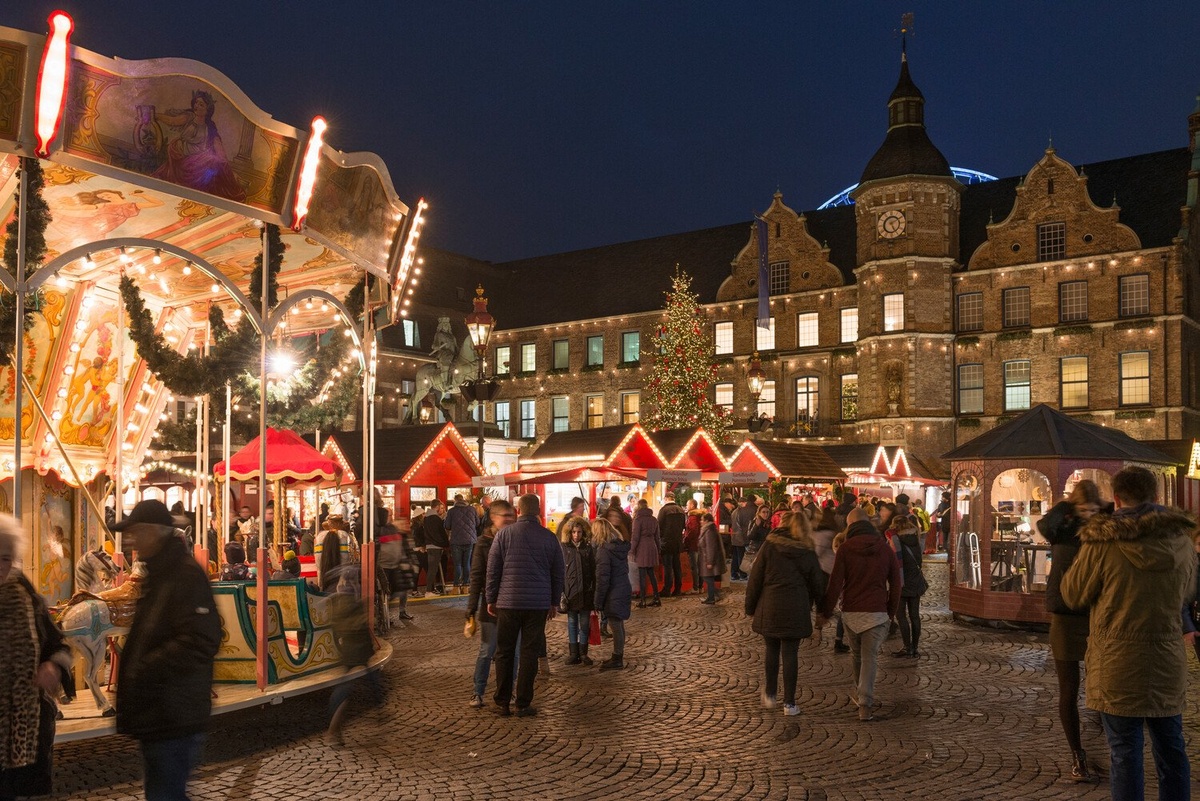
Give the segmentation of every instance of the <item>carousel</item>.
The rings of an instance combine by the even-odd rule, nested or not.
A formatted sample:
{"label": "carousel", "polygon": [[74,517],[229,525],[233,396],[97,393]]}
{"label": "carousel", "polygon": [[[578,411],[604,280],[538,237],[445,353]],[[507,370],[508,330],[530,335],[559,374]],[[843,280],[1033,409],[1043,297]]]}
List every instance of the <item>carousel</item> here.
{"label": "carousel", "polygon": [[[164,457],[153,437],[174,406],[185,401],[194,409],[195,470],[188,498],[197,531],[204,531],[215,511],[228,516],[228,504],[215,504],[207,470],[212,429],[222,430],[224,455],[237,424],[265,436],[270,408],[291,389],[293,407],[319,410],[348,380],[360,394],[366,453],[371,453],[377,326],[400,318],[410,301],[424,201],[412,208],[398,198],[384,163],[371,153],[343,153],[324,143],[327,125],[319,116],[303,129],[274,120],[220,71],[184,58],[131,61],[96,54],[72,44],[73,23],[66,13],[54,12],[46,35],[0,28],[0,201],[5,257],[0,282],[0,509],[22,519],[30,538],[25,571],[52,605],[72,596],[75,559],[112,541],[119,562],[123,549],[105,523],[126,513],[144,464]],[[260,691],[278,677],[269,669],[267,620],[256,613],[255,679]],[[260,450],[257,496],[261,520],[269,493],[268,447]],[[293,380],[317,367],[331,374],[325,385],[308,393]],[[266,596],[266,575],[260,573],[256,597]],[[373,470],[366,469],[365,490],[370,492]]]}

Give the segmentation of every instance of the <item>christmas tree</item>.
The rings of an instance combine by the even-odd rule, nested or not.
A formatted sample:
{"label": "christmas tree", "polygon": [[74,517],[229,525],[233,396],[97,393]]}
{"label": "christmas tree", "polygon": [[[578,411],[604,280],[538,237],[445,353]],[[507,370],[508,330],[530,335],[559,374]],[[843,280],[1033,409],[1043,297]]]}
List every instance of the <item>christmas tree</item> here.
{"label": "christmas tree", "polygon": [[643,399],[646,409],[641,421],[650,431],[701,426],[718,442],[727,442],[729,435],[729,414],[709,400],[709,392],[716,379],[717,368],[713,361],[714,343],[709,326],[700,310],[697,295],[691,291],[692,277],[677,268],[670,289],[666,294],[666,319],[656,334],[654,351],[655,359],[643,389]]}

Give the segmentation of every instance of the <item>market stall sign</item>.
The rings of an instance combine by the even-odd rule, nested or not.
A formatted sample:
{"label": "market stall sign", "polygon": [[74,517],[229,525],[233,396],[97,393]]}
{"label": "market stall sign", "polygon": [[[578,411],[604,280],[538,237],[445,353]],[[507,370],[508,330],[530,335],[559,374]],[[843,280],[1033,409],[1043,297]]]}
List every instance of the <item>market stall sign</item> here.
{"label": "market stall sign", "polygon": [[472,476],[472,487],[480,488],[481,487],[498,487],[507,486],[503,475],[489,475],[485,476]]}
{"label": "market stall sign", "polygon": [[648,469],[646,475],[646,480],[651,483],[658,482],[683,483],[690,483],[702,480],[702,471],[696,470]]}
{"label": "market stall sign", "polygon": [[719,474],[719,484],[741,485],[764,484],[768,481],[769,476],[767,472],[747,471],[739,471],[735,472],[723,472]]}

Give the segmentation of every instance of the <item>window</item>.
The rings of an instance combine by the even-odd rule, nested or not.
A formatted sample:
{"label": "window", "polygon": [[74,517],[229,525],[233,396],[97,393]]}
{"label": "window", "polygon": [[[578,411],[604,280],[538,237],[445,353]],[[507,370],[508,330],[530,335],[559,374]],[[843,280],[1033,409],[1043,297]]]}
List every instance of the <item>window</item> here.
{"label": "window", "polygon": [[1004,411],[1011,411],[1026,410],[1030,408],[1031,374],[1031,362],[1027,360],[1006,361],[1003,365],[1004,386],[1005,390],[1004,401]]}
{"label": "window", "polygon": [[628,424],[638,422],[640,418],[640,393],[636,392],[630,392],[621,394],[621,420],[622,424]]}
{"label": "window", "polygon": [[777,262],[769,264],[769,294],[773,296],[776,295],[787,294],[790,290],[790,271],[788,262]]}
{"label": "window", "polygon": [[604,339],[602,335],[588,337],[586,342],[587,348],[587,358],[586,365],[590,367],[598,367],[603,365],[604,343]]}
{"label": "window", "polygon": [[734,397],[734,385],[731,383],[719,383],[715,385],[715,405],[725,410],[728,414],[732,415],[733,411]]}
{"label": "window", "polygon": [[1065,258],[1065,222],[1051,223],[1037,225],[1038,251],[1038,261],[1044,261],[1058,260]]}
{"label": "window", "polygon": [[531,373],[536,371],[536,344],[532,343],[525,343],[520,346],[520,371],[524,373]]}
{"label": "window", "polygon": [[520,400],[520,426],[521,438],[530,439],[536,438],[536,402],[532,399]]}
{"label": "window", "polygon": [[604,395],[590,395],[586,397],[586,411],[585,428],[592,429],[604,426]]}
{"label": "window", "polygon": [[775,350],[775,317],[768,317],[768,328],[762,328],[755,324],[756,342],[756,350],[761,351]]}
{"label": "window", "polygon": [[1119,280],[1119,315],[1123,317],[1150,314],[1149,295],[1149,277],[1146,273],[1141,275],[1122,276]]}
{"label": "window", "polygon": [[551,431],[556,432],[569,430],[569,397],[561,396],[551,398]]}
{"label": "window", "polygon": [[569,344],[568,340],[556,340],[553,342],[552,353],[553,358],[552,365],[552,369],[557,370],[565,370],[569,369]]}
{"label": "window", "polygon": [[1017,287],[1004,290],[1002,295],[1003,315],[1003,327],[1021,327],[1030,325],[1030,294],[1029,287]]}
{"label": "window", "polygon": [[819,403],[819,379],[814,376],[805,376],[796,379],[797,431],[808,430],[798,424],[805,423],[810,427],[814,424],[818,417]]}
{"label": "window", "polygon": [[640,333],[636,331],[622,333],[622,363],[638,363],[640,360]]}
{"label": "window", "polygon": [[732,354],[734,352],[733,339],[733,323],[727,321],[723,322],[718,322],[714,324],[714,332],[715,354],[720,355]]}
{"label": "window", "polygon": [[776,411],[776,386],[774,380],[769,380],[764,382],[762,391],[759,396],[756,407],[757,415],[765,414],[770,418],[774,418]]}
{"label": "window", "polygon": [[509,374],[511,371],[510,361],[511,361],[511,346],[498,346],[495,350],[495,374],[500,375]]}
{"label": "window", "polygon": [[797,347],[815,347],[819,345],[819,315],[815,312],[810,313],[802,313],[797,315]]}
{"label": "window", "polygon": [[957,295],[957,326],[959,332],[981,331],[984,327],[983,312],[983,292],[965,293]]}
{"label": "window", "polygon": [[858,338],[858,311],[857,307],[841,308],[840,317],[841,326],[840,330],[842,343],[856,342]]}
{"label": "window", "polygon": [[1059,316],[1060,322],[1071,322],[1086,321],[1088,317],[1087,298],[1087,281],[1073,281],[1059,283]]}
{"label": "window", "polygon": [[965,364],[958,367],[958,382],[959,414],[982,414],[984,406],[984,376],[982,364]]}
{"label": "window", "polygon": [[510,420],[510,401],[501,401],[494,404],[494,421],[501,431],[504,438],[509,438],[511,433]]}
{"label": "window", "polygon": [[841,399],[840,403],[841,413],[841,419],[845,421],[852,421],[857,419],[858,403],[858,374],[843,374],[841,378]]}
{"label": "window", "polygon": [[402,319],[402,328],[405,347],[420,348],[419,330],[414,320],[408,319]]}
{"label": "window", "polygon": [[904,327],[904,295],[900,293],[883,295],[883,330],[887,332],[902,331]]}
{"label": "window", "polygon": [[1065,357],[1060,360],[1060,381],[1061,399],[1060,404],[1063,409],[1078,408],[1086,408],[1088,404],[1088,357]]}
{"label": "window", "polygon": [[1148,351],[1120,353],[1120,406],[1134,405],[1150,404],[1150,355]]}

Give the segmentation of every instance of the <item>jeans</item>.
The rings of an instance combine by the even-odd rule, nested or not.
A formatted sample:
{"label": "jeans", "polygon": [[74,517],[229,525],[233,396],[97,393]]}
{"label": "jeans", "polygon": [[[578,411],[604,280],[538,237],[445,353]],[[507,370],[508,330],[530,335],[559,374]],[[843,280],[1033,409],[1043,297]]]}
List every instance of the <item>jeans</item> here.
{"label": "jeans", "polygon": [[715,576],[705,576],[704,580],[707,591],[706,601],[715,602],[717,597],[716,578]]}
{"label": "jeans", "polygon": [[639,590],[644,601],[648,597],[646,590],[647,579],[654,598],[657,598],[659,593],[655,567],[639,567]]}
{"label": "jeans", "polygon": [[784,704],[794,704],[798,670],[798,656],[799,640],[770,637],[764,635],[765,651],[765,689],[767,694],[773,698],[776,696],[778,688],[778,678],[780,663],[782,657],[784,693]]}
{"label": "jeans", "polygon": [[427,546],[426,550],[427,560],[427,591],[431,593],[433,592],[437,583],[444,583],[440,574],[440,570],[442,562],[443,548],[436,546]]}
{"label": "jeans", "polygon": [[521,639],[515,703],[518,709],[528,707],[533,700],[534,684],[538,667],[539,652],[545,648],[545,634],[546,610],[524,610],[498,609],[497,614],[497,644],[494,657],[496,672],[496,689],[494,700],[498,705],[507,706],[513,699],[513,663],[516,656],[518,635]]}
{"label": "jeans", "polygon": [[144,777],[144,791],[147,801],[188,801],[187,784],[191,771],[197,764],[204,739],[204,734],[195,734],[176,739],[151,741],[145,739],[140,743],[143,761]]}
{"label": "jeans", "polygon": [[471,558],[473,549],[473,545],[451,545],[454,566],[454,585],[470,585],[470,576]]}
{"label": "jeans", "polygon": [[856,691],[859,705],[867,709],[871,708],[874,702],[874,689],[879,651],[887,636],[890,624],[886,622],[856,634],[847,625],[846,632],[851,650]]}
{"label": "jeans", "polygon": [[567,640],[568,644],[576,643],[580,645],[587,645],[590,631],[590,612],[584,611],[582,612],[567,612]]}
{"label": "jeans", "polygon": [[663,574],[663,584],[662,591],[664,595],[682,592],[682,571],[679,553],[664,553],[662,554]]}
{"label": "jeans", "polygon": [[902,597],[899,609],[898,623],[905,649],[912,653],[917,653],[921,631],[920,608],[920,595],[912,597]]}
{"label": "jeans", "polygon": [[1182,715],[1163,717],[1128,717],[1101,713],[1102,720],[1110,751],[1110,778],[1111,796],[1114,801],[1141,801],[1144,797],[1143,741],[1143,727],[1149,728],[1152,750],[1159,784],[1158,797],[1161,801],[1190,798],[1190,768],[1182,731]]}
{"label": "jeans", "polygon": [[492,663],[497,647],[497,626],[495,622],[489,622],[479,621],[480,644],[474,676],[474,694],[482,697],[485,691]]}
{"label": "jeans", "polygon": [[702,579],[700,574],[701,568],[701,555],[698,550],[688,553],[690,571],[692,587],[693,591],[699,592],[702,585]]}
{"label": "jeans", "polygon": [[730,568],[730,580],[736,580],[747,575],[741,571],[740,566],[745,553],[745,546],[735,545],[731,545],[732,556],[732,560]]}

